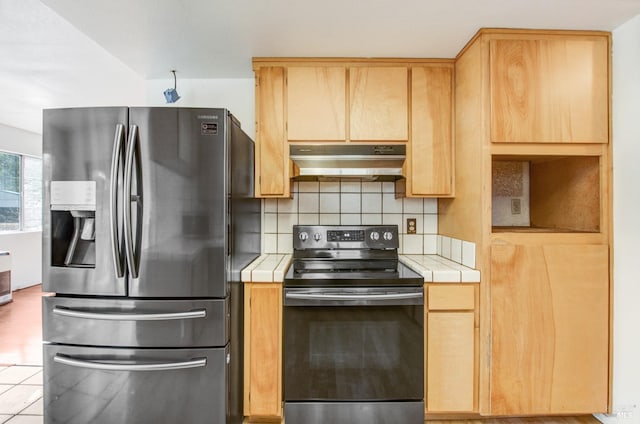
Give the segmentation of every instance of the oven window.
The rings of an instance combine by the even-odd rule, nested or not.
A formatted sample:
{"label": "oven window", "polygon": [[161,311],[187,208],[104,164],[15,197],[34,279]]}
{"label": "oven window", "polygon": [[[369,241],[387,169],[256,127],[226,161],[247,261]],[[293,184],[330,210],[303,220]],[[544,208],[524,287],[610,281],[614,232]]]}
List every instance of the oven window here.
{"label": "oven window", "polygon": [[423,398],[423,306],[406,306],[370,306],[362,307],[348,306],[296,307],[286,306],[284,311],[285,359],[285,401],[321,400],[349,401],[419,400]]}

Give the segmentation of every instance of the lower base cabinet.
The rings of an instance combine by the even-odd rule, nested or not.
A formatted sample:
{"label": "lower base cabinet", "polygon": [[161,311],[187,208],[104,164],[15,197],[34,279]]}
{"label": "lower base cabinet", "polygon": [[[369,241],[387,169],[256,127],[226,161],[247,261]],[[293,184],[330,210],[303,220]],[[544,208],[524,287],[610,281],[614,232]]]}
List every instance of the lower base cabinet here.
{"label": "lower base cabinet", "polygon": [[274,420],[279,421],[282,417],[282,285],[266,283],[245,283],[244,350],[245,354],[244,379],[244,415],[251,418]]}
{"label": "lower base cabinet", "polygon": [[428,305],[426,309],[426,368],[426,395],[425,403],[426,413],[470,413],[476,411],[476,368],[477,324],[476,295],[477,285],[447,285],[443,284],[433,285],[427,284],[425,288]]}
{"label": "lower base cabinet", "polygon": [[606,412],[608,403],[609,309],[609,254],[607,245],[565,245],[494,243],[491,247],[491,321],[490,415],[544,415]]}

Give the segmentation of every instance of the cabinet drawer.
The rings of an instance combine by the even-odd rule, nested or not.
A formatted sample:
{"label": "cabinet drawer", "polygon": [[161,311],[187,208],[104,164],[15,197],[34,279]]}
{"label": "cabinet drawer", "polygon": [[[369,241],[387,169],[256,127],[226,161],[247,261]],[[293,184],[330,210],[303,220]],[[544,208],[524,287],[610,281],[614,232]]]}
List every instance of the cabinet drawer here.
{"label": "cabinet drawer", "polygon": [[474,286],[430,285],[432,286],[428,286],[428,310],[473,310],[475,306]]}

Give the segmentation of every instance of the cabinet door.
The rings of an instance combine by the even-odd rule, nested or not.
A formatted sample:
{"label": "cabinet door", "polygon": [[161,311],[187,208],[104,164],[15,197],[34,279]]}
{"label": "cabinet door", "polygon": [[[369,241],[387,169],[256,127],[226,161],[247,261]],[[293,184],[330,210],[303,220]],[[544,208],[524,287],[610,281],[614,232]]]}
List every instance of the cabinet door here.
{"label": "cabinet door", "polygon": [[490,414],[495,415],[568,414],[606,412],[608,399],[609,296],[608,246],[604,245],[496,245],[491,246],[491,318]]}
{"label": "cabinet door", "polygon": [[580,37],[551,36],[537,39],[495,39],[490,41],[490,54],[491,142],[535,143],[558,142],[607,143],[609,130],[608,103],[608,39],[604,37]]}
{"label": "cabinet door", "polygon": [[346,113],[346,67],[289,67],[287,73],[287,119],[288,140],[305,141],[344,141],[346,137],[345,127]]}
{"label": "cabinet door", "polygon": [[280,284],[257,283],[253,284],[245,284],[245,377],[245,415],[257,417],[281,417],[282,387],[282,347],[282,289]]}
{"label": "cabinet door", "polygon": [[412,125],[409,164],[409,195],[447,195],[452,193],[452,125],[453,67],[413,67],[412,71],[411,98],[411,119]]}
{"label": "cabinet door", "polygon": [[408,140],[408,72],[406,67],[353,67],[349,69],[350,95],[350,139],[354,141],[375,141],[379,140],[404,141]]}
{"label": "cabinet door", "polygon": [[256,74],[256,115],[257,119],[256,132],[256,197],[267,197],[271,196],[282,197],[289,197],[289,182],[288,151],[286,150],[284,108],[285,69],[281,67],[262,67]]}
{"label": "cabinet door", "polygon": [[472,412],[474,408],[474,366],[475,360],[474,335],[474,311],[462,312],[429,312],[427,319],[427,375],[426,404],[427,412]]}

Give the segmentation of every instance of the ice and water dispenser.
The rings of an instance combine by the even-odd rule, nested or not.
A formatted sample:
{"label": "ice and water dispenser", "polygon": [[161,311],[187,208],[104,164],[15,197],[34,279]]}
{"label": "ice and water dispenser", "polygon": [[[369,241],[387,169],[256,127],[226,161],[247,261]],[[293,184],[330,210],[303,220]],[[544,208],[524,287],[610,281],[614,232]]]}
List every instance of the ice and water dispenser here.
{"label": "ice and water dispenser", "polygon": [[62,267],[95,268],[96,259],[95,246],[96,234],[95,230],[96,208],[96,181],[52,181],[50,186],[51,206],[50,211],[51,215],[52,265]]}

